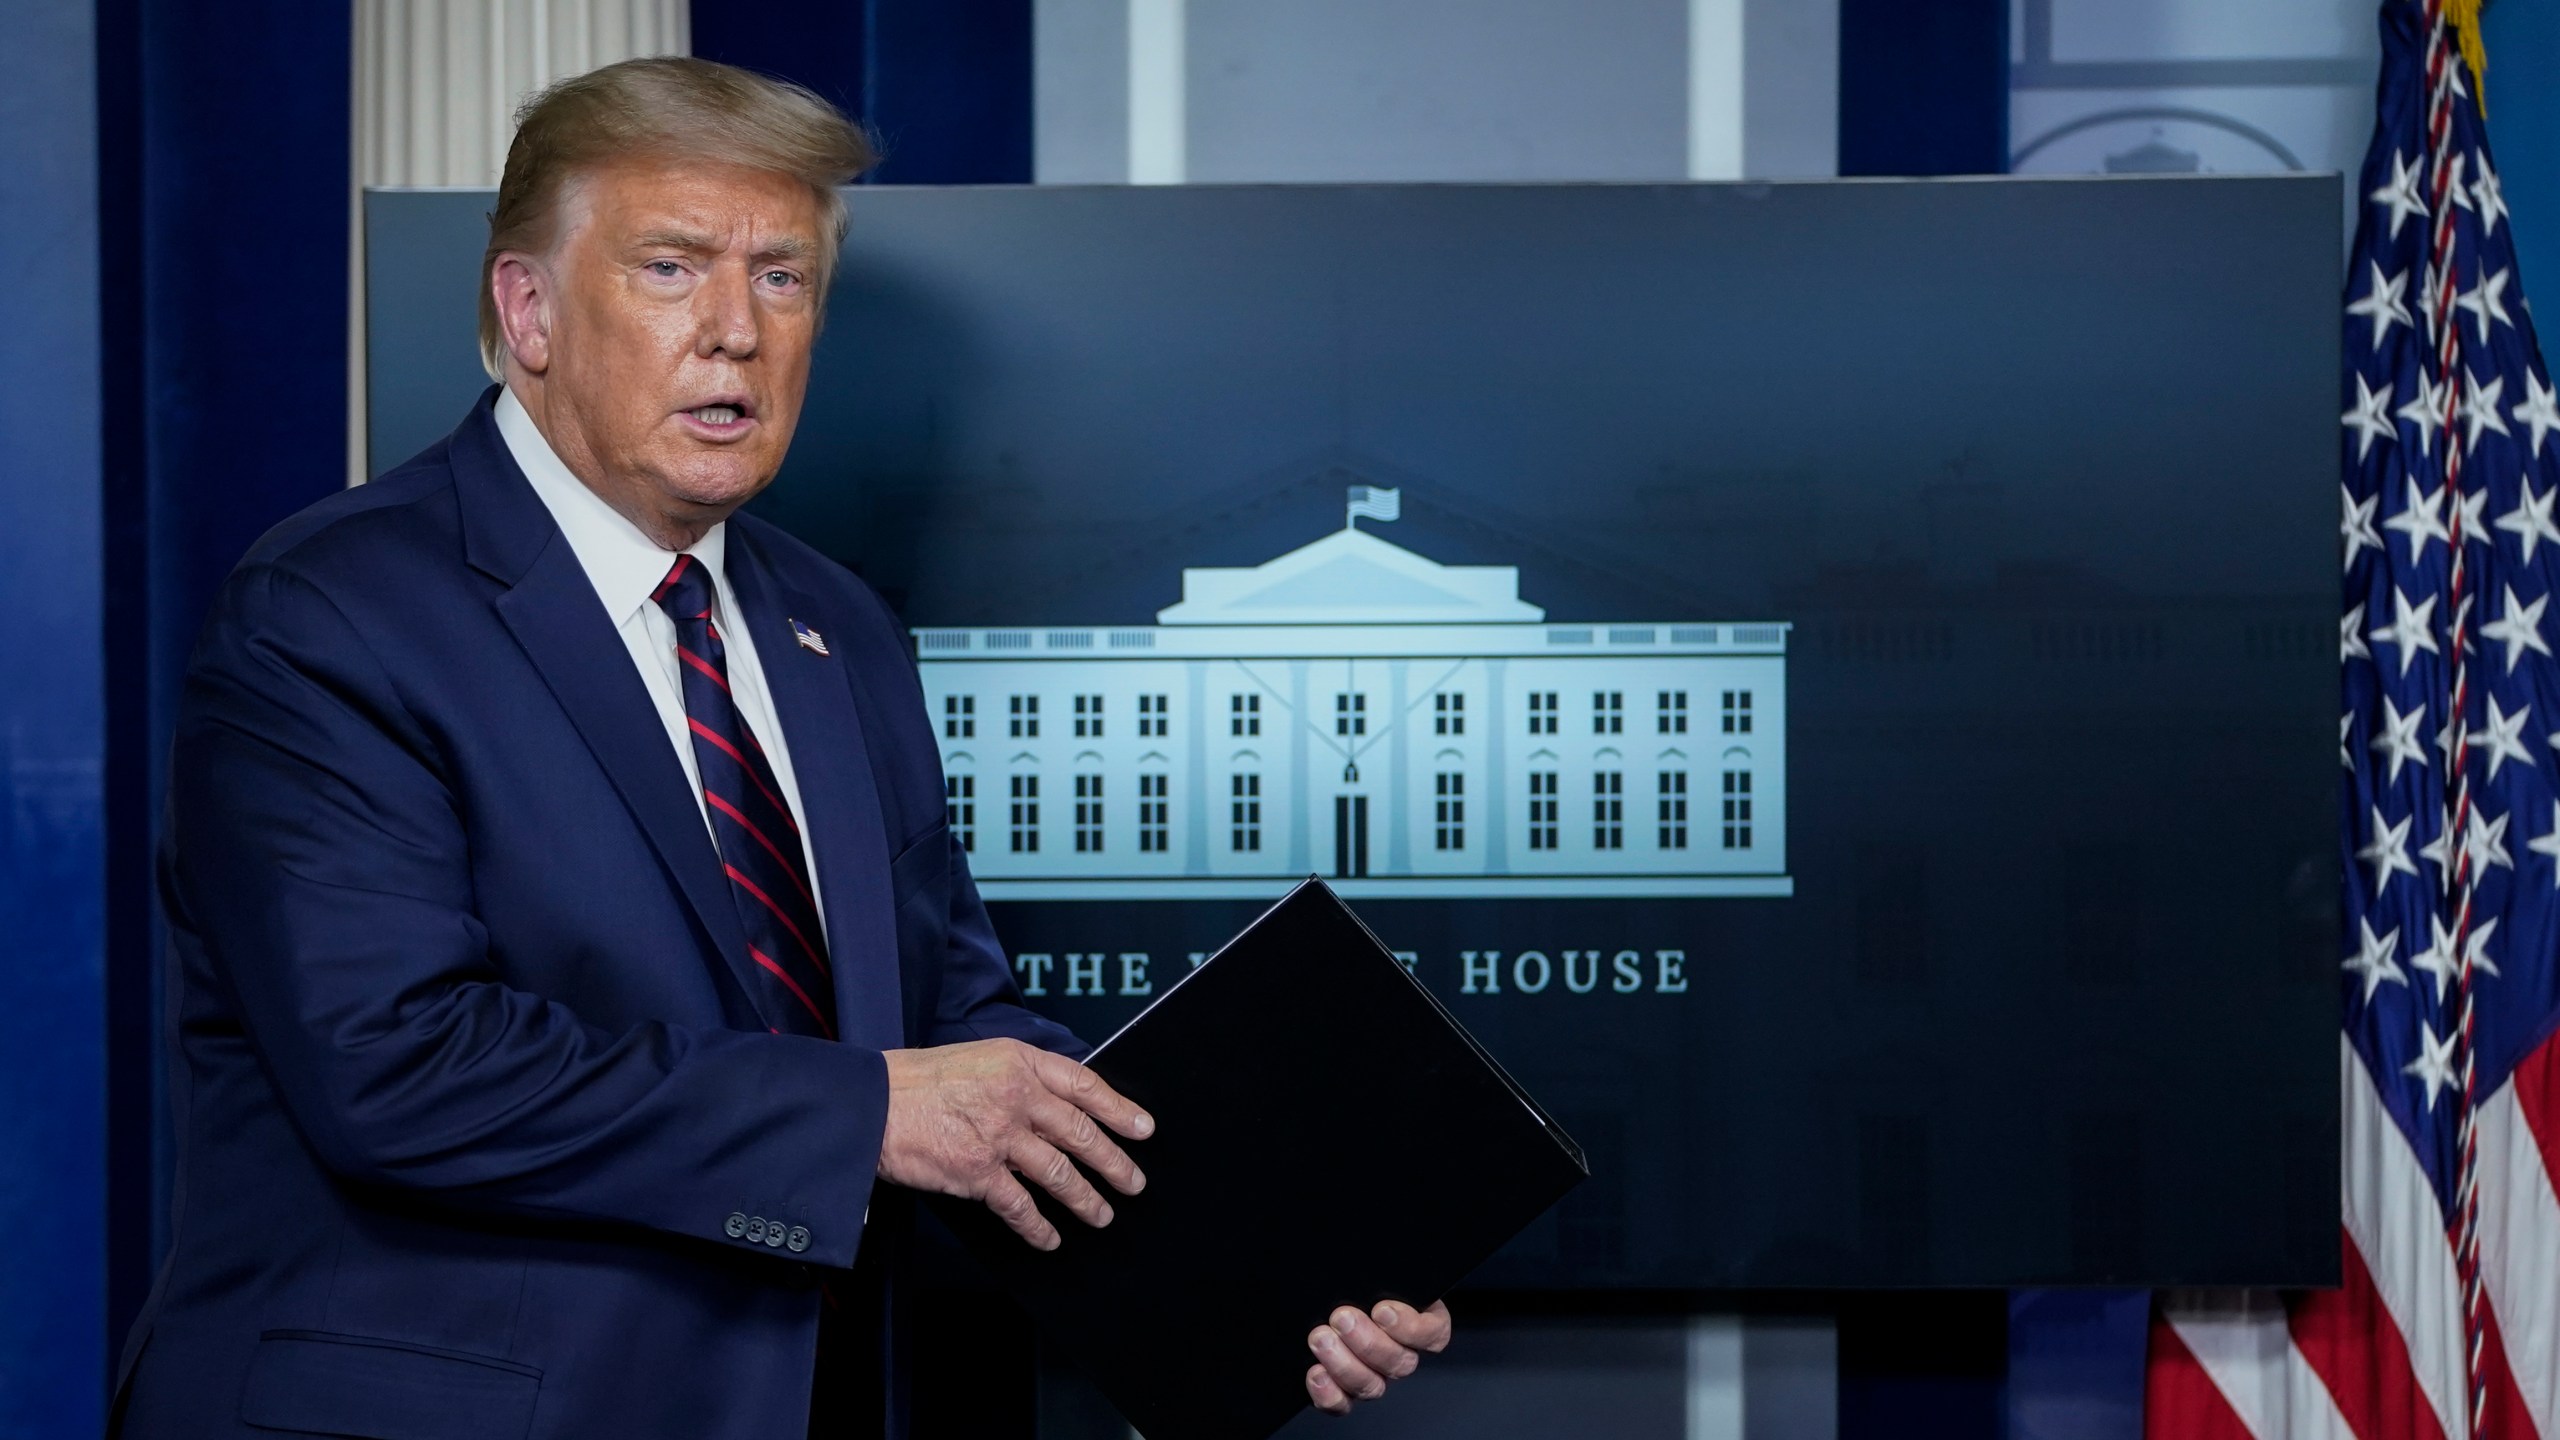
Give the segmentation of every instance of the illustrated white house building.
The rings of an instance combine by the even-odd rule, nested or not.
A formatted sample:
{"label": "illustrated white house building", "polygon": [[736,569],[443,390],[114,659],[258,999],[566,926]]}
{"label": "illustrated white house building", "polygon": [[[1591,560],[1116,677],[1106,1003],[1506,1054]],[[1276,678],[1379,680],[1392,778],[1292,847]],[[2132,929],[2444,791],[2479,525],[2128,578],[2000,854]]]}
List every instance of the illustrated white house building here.
{"label": "illustrated white house building", "polygon": [[1032,626],[915,630],[924,689],[940,738],[951,820],[988,899],[1274,898],[1288,882],[1320,872],[1348,897],[1591,897],[1787,895],[1793,890],[1786,868],[1785,623],[1658,621],[1552,623],[1519,596],[1516,567],[1441,565],[1358,529],[1357,516],[1394,519],[1395,491],[1356,501],[1345,529],[1255,567],[1185,569],[1181,597],[1149,627]]}

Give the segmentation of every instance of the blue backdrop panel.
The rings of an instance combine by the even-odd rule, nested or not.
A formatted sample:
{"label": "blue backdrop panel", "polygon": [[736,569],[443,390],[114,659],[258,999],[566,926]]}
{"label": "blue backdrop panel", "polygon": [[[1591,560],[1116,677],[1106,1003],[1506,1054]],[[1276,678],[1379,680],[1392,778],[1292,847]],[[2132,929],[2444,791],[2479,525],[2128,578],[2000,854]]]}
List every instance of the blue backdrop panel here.
{"label": "blue backdrop panel", "polygon": [[0,831],[0,933],[9,939],[0,971],[0,1232],[15,1237],[0,1275],[0,1434],[34,1436],[95,1434],[102,1390],[103,1046],[101,854],[103,777],[96,232],[92,13],[86,0],[27,0],[11,9],[0,51],[0,217],[0,273],[12,278],[0,291],[0,510],[10,517],[0,556],[0,664],[0,767],[10,804]]}
{"label": "blue backdrop panel", "polygon": [[1028,183],[1032,178],[1032,0],[871,0],[873,51],[865,114],[882,141],[885,157],[874,178],[878,183],[917,184]]}
{"label": "blue backdrop panel", "polygon": [[2003,173],[2008,168],[2008,66],[2010,0],[1840,0],[1838,173],[1844,176],[1905,176]]}
{"label": "blue backdrop panel", "polygon": [[2140,1440],[2143,1432],[2143,1390],[2152,1292],[2138,1289],[2016,1290],[2009,1296],[2006,1440]]}
{"label": "blue backdrop panel", "polygon": [[746,0],[693,0],[690,6],[690,30],[693,55],[786,78],[808,87],[851,116],[865,114],[873,5],[867,0],[790,0],[777,4],[759,4]]}
{"label": "blue backdrop panel", "polygon": [[[763,510],[868,575],[917,627],[951,766],[976,766],[976,860],[1035,999],[1084,1033],[1106,1034],[1254,909],[1242,872],[1345,872],[1356,904],[1593,1154],[1596,1178],[1484,1272],[1488,1284],[1577,1287],[2322,1281],[2335,1267],[2334,516],[2336,181],[2306,178],[1916,185],[875,189],[864,193],[794,456]],[[1764,691],[1755,734],[1711,686],[1559,683],[1542,732],[1486,684],[1443,712],[1411,653],[1272,662],[1257,735],[1223,680],[1116,693],[1115,657],[1179,652],[1203,608],[1237,610],[1264,561],[1306,576],[1291,606],[1381,568],[1487,613],[1541,605],[1519,652],[1617,658],[1787,622],[1783,712]],[[471,194],[375,194],[374,234],[402,287],[440,273],[430,309],[374,302],[375,382],[415,408],[377,411],[377,457],[407,455],[454,422],[480,384],[470,347]],[[1520,883],[1549,858],[1720,862],[1722,756],[1785,760],[1757,771],[1745,851],[1783,824],[1786,855],[1756,892]],[[1543,860],[1529,791],[1485,749],[1498,740],[1565,783]],[[1036,732],[1010,704],[1036,655],[1095,682],[1048,696]],[[1401,518],[1345,536],[1344,490],[1396,487]],[[1170,780],[1184,838],[1145,850],[1148,779]],[[1595,772],[1623,771],[1622,833],[1605,845]],[[1470,775],[1437,850],[1433,770]],[[964,734],[965,664],[994,665]],[[1697,772],[1683,820],[1660,773]],[[1096,849],[1076,848],[1079,803],[1098,807]],[[1518,862],[1486,872],[1503,826]],[[1251,760],[1270,788],[1229,791]],[[1038,797],[1006,788],[1051,766]]]}
{"label": "blue backdrop panel", "polygon": [[693,54],[786,77],[810,88],[866,122],[881,144],[883,159],[870,178],[875,183],[922,184],[1027,183],[1032,177],[1032,0],[785,0],[781,4],[733,0],[693,0],[691,11]]}

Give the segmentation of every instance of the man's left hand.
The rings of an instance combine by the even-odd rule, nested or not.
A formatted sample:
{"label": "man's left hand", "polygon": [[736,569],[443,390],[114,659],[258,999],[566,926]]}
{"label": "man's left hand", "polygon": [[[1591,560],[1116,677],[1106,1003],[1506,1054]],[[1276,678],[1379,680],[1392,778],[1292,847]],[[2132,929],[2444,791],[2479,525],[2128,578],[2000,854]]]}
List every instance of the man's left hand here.
{"label": "man's left hand", "polygon": [[1382,1301],[1366,1314],[1348,1305],[1334,1312],[1330,1324],[1311,1330],[1308,1343],[1318,1362],[1309,1368],[1304,1383],[1314,1406],[1335,1416],[1348,1413],[1356,1401],[1376,1400],[1385,1394],[1390,1382],[1413,1374],[1423,1353],[1438,1353],[1446,1347],[1453,1328],[1445,1303],[1436,1302],[1425,1312],[1394,1301]]}

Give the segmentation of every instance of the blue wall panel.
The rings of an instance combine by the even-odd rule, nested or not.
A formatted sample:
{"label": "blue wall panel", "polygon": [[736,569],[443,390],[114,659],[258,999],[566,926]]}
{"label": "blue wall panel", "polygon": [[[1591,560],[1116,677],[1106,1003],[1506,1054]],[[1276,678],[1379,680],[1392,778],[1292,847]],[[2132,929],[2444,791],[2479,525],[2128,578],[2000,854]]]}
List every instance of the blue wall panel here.
{"label": "blue wall panel", "polygon": [[1900,176],[2003,173],[2008,166],[2008,0],[1839,0],[1839,174],[1843,176]]}
{"label": "blue wall panel", "polygon": [[871,0],[872,36],[867,115],[884,146],[884,159],[874,178],[879,183],[922,184],[1028,183],[1032,178],[1032,22],[1030,0]]}
{"label": "blue wall panel", "polygon": [[2008,1329],[2007,1440],[2142,1440],[2145,1367],[2151,1294],[2147,1289],[2024,1289],[2011,1292]]}
{"label": "blue wall panel", "polygon": [[924,184],[1027,183],[1032,179],[1032,17],[1030,0],[830,0],[692,0],[691,13],[694,54],[783,76],[819,92],[868,124],[882,146],[883,160],[869,178],[877,183]]}
{"label": "blue wall panel", "polygon": [[852,116],[864,113],[867,44],[871,6],[863,2],[751,4],[741,0],[693,0],[689,14],[694,55],[786,78],[808,87]]}
{"label": "blue wall panel", "polygon": [[0,1433],[29,1436],[94,1434],[100,1424],[103,1230],[101,908],[102,719],[95,128],[90,0],[16,0],[0,48],[0,215],[12,217],[0,237],[0,439],[0,513],[9,516],[0,558],[0,670],[0,776],[5,776],[7,809],[0,819],[0,934],[9,938],[0,976],[0,1233],[13,1237],[0,1276]]}
{"label": "blue wall panel", "polygon": [[[2560,4],[2552,0],[2507,0],[2486,10],[2482,28],[2489,61],[2485,84],[2489,137],[2512,218],[2523,292],[2551,304],[2560,291]],[[2555,337],[2544,335],[2546,348]]]}
{"label": "blue wall panel", "polygon": [[291,513],[345,482],[351,8],[272,0],[96,0],[100,273],[112,278],[99,304],[106,719],[107,1149],[108,1187],[106,1333],[113,1344],[140,1303],[164,1238],[168,1167],[158,1080],[156,937],[149,868],[168,733],[182,669],[213,591],[257,535]]}

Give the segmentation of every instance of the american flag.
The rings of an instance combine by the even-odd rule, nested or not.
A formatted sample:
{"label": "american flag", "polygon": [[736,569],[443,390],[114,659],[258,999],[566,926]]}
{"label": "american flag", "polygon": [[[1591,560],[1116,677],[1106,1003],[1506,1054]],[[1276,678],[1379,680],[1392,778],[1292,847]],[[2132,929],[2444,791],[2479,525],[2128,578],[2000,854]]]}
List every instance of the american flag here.
{"label": "american flag", "polygon": [[2145,1425],[2153,1437],[2560,1438],[2560,1050],[2550,1039],[2560,1015],[2560,671],[2544,623],[2560,571],[2560,410],[2524,307],[2511,230],[2479,110],[2473,9],[2454,0],[2387,0],[2381,10],[2383,65],[2344,303],[2342,845],[2345,880],[2341,1078],[2344,1133],[2343,1286],[2299,1295],[2164,1292],[2153,1322]]}

